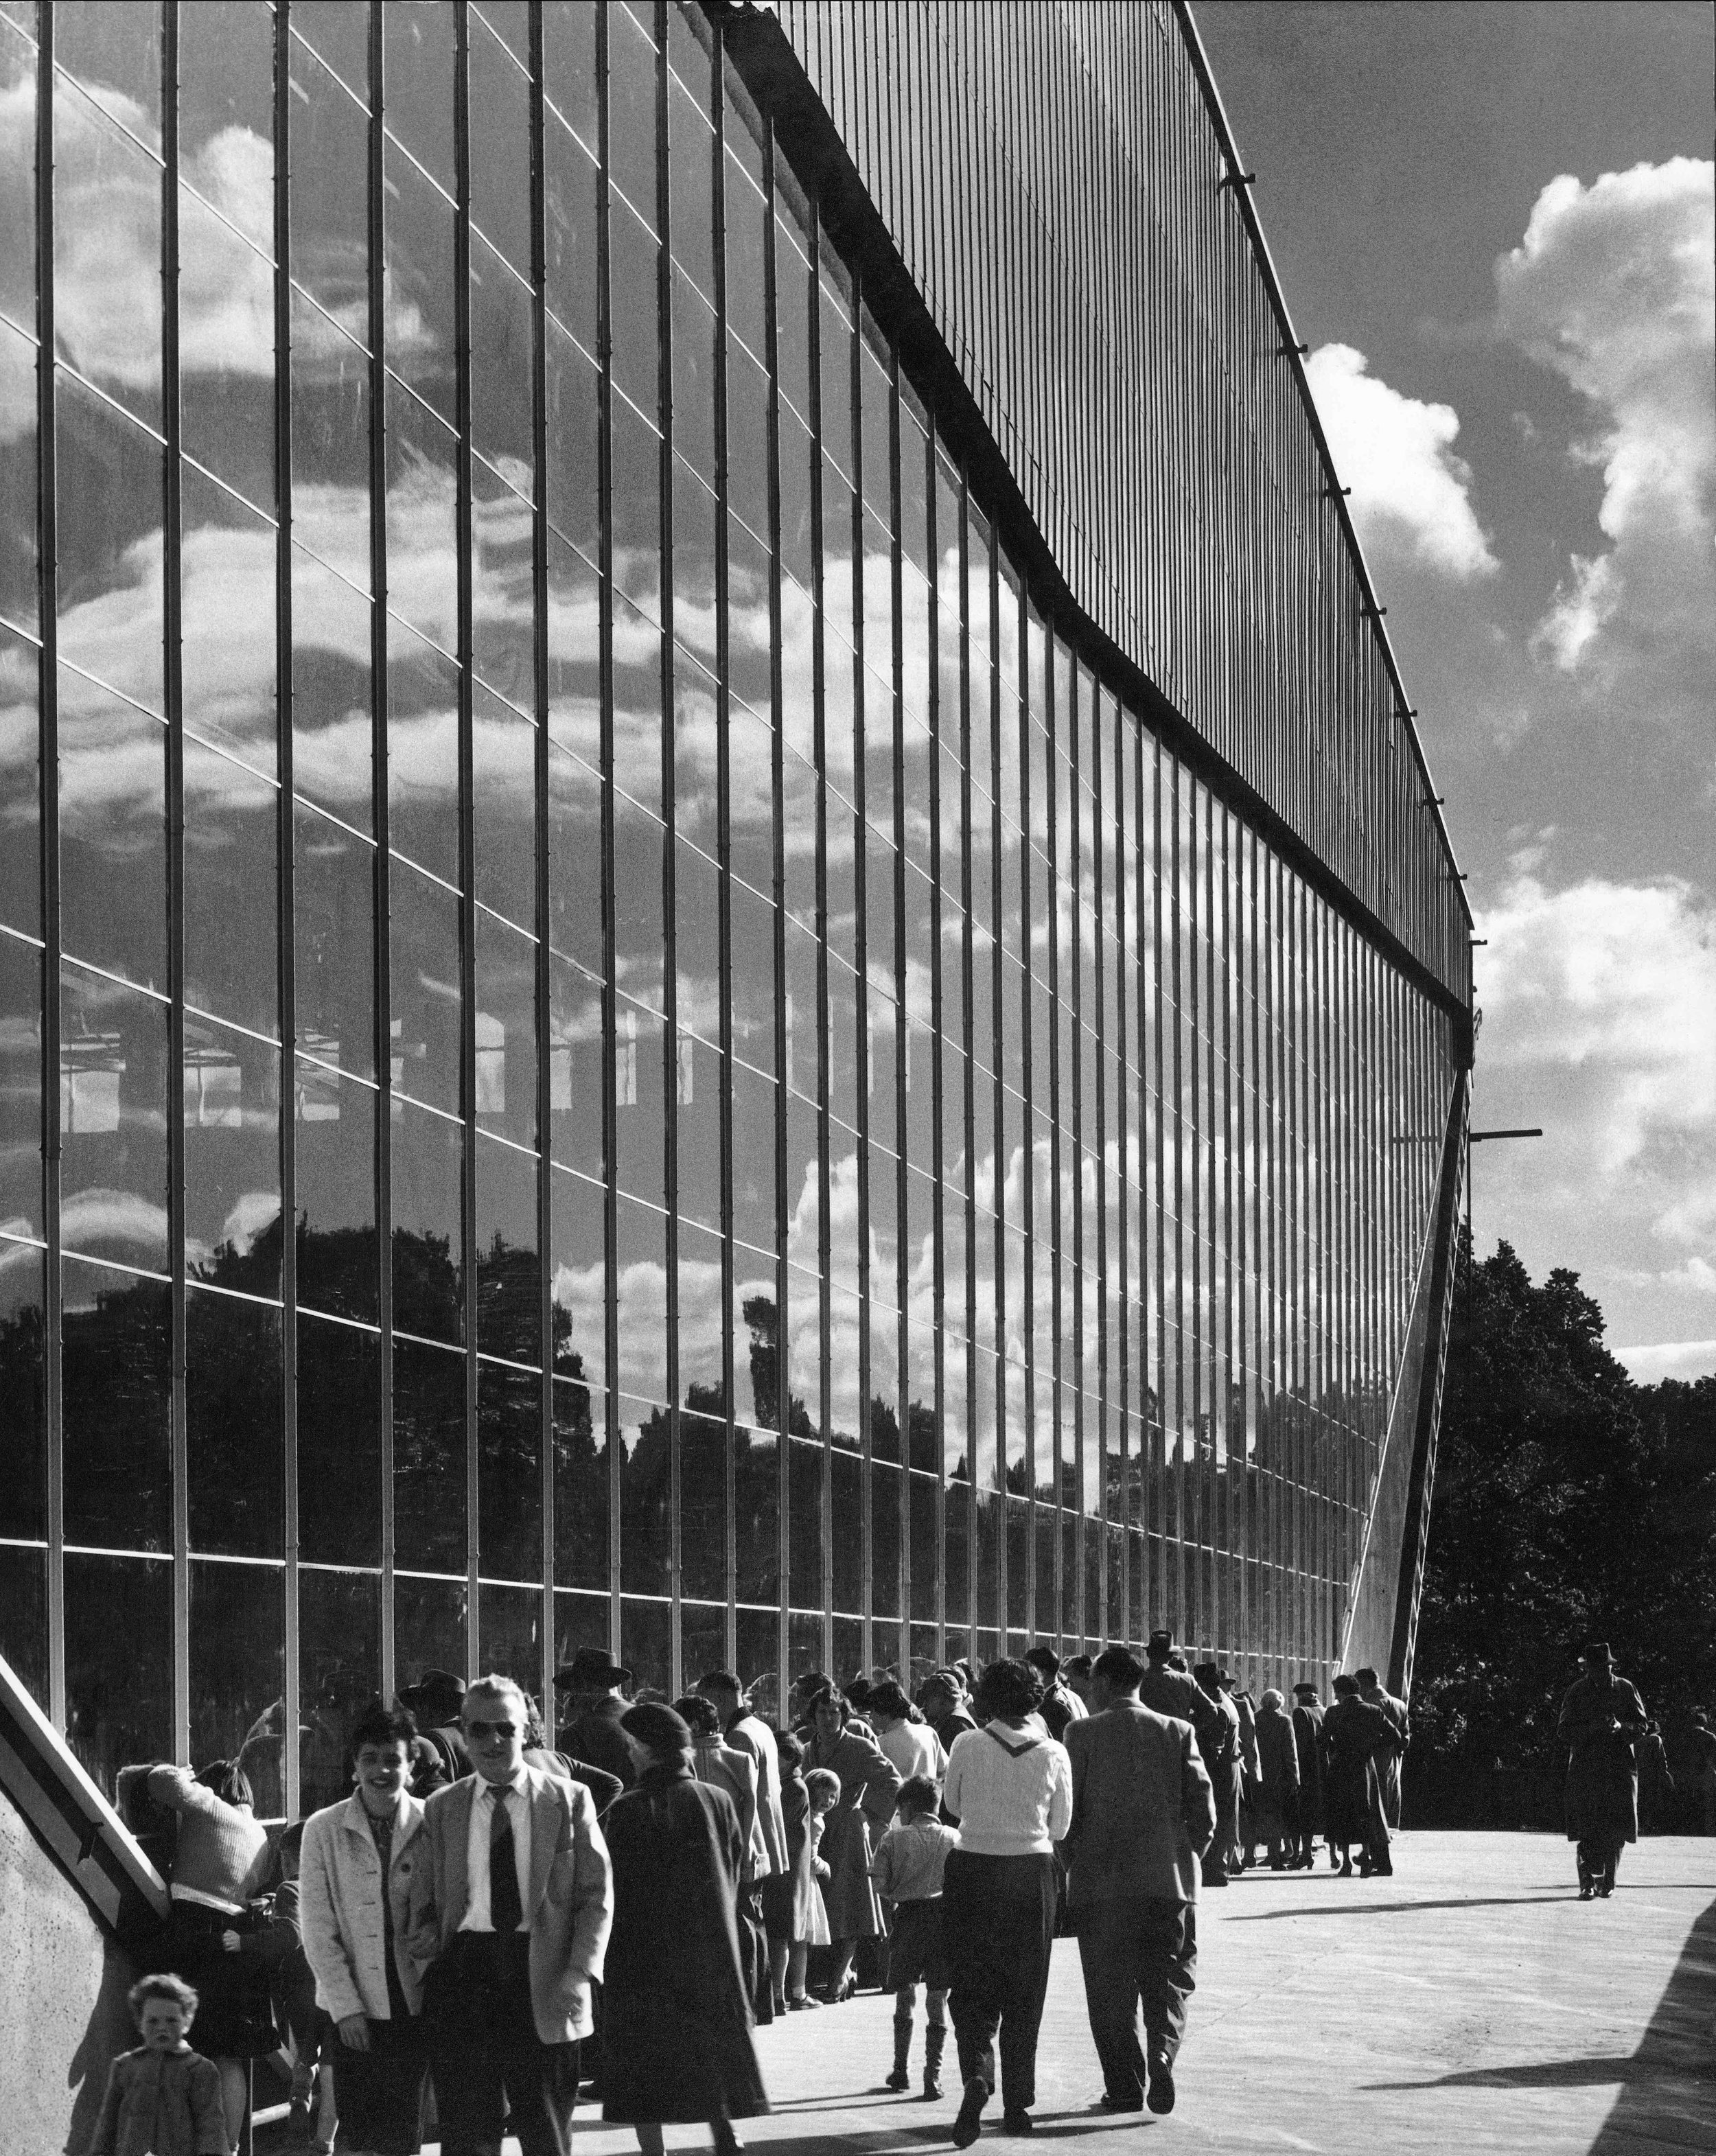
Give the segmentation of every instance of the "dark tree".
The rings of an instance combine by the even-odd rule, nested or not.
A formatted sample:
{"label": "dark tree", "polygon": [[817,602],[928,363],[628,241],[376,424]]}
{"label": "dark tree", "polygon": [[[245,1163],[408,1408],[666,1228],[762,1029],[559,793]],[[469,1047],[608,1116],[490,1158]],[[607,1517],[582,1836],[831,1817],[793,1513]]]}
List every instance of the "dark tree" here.
{"label": "dark tree", "polygon": [[1607,1637],[1621,1668],[1663,1722],[1672,1757],[1688,1706],[1716,1698],[1716,1378],[1640,1388],[1604,1345],[1602,1312],[1571,1272],[1558,1269],[1537,1286],[1506,1243],[1480,1265],[1462,1248],[1457,1285],[1414,1681],[1412,1775],[1424,1792],[1450,1791],[1495,1765],[1557,1774],[1564,1763],[1554,1730],[1560,1702],[1587,1638]]}

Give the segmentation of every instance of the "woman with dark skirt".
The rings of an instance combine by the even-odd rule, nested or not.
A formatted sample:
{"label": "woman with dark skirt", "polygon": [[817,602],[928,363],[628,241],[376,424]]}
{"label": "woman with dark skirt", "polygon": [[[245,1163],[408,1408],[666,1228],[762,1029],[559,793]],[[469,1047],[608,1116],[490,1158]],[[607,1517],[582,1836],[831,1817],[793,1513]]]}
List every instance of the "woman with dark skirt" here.
{"label": "woman with dark skirt", "polygon": [[832,1966],[824,1995],[827,2004],[840,2003],[855,1989],[852,1966],[859,1940],[884,1938],[886,1930],[880,1901],[870,1873],[875,1851],[892,1817],[902,1777],[882,1751],[867,1726],[855,1719],[845,1699],[831,1689],[814,1698],[809,1726],[799,1733],[805,1747],[805,1771],[825,1768],[839,1778],[840,1801],[828,1815],[819,1853],[832,1874],[824,1892],[831,1947]]}
{"label": "woman with dark skirt", "polygon": [[1004,2131],[1023,2134],[1032,2128],[1035,2055],[1056,1919],[1057,1872],[1055,1846],[1068,1832],[1072,1815],[1071,1773],[1066,1750],[1046,1736],[1034,1713],[1037,1694],[1035,1674],[1023,1661],[1004,1657],[988,1666],[978,1686],[975,1702],[979,1727],[958,1736],[951,1749],[943,1799],[958,1830],[958,1846],[947,1856],[943,1877],[943,1940],[951,1984],[949,1999],[963,2091],[952,2139],[962,2149],[977,2140],[983,2109],[996,2086],[995,2049],[999,2037]]}
{"label": "woman with dark skirt", "polygon": [[270,2053],[277,2044],[266,1970],[255,1957],[241,1954],[244,1935],[260,1924],[250,1905],[259,1894],[272,1860],[267,1834],[254,1819],[252,1785],[237,1762],[220,1758],[196,1773],[164,1763],[149,1770],[146,1793],[153,1803],[178,1815],[171,1890],[170,1956],[172,1971],[197,1990],[200,2002],[197,2017],[198,2048],[219,2068],[223,2111],[229,2139],[236,2146],[249,2101],[249,2061]]}
{"label": "woman with dark skirt", "polygon": [[604,2120],[634,2126],[643,2156],[661,2156],[665,2123],[708,2123],[717,2156],[742,2148],[731,2122],[768,2111],[751,2032],[752,2014],[742,1975],[735,1907],[745,1851],[737,1812],[729,1794],[694,1778],[691,1729],[670,1707],[650,1702],[631,1707],[619,1724],[637,1773],[636,1784],[613,1804],[603,1823],[613,1867],[614,1910],[604,1974]]}

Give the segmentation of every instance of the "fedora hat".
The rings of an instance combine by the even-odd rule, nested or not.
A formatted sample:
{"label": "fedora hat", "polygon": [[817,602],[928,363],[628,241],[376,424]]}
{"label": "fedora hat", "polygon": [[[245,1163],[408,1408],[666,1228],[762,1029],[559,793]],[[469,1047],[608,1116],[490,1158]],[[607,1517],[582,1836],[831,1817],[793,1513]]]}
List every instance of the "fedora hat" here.
{"label": "fedora hat", "polygon": [[556,1670],[553,1681],[557,1688],[588,1685],[609,1689],[632,1682],[634,1671],[618,1661],[608,1650],[583,1646],[576,1651],[570,1663]]}

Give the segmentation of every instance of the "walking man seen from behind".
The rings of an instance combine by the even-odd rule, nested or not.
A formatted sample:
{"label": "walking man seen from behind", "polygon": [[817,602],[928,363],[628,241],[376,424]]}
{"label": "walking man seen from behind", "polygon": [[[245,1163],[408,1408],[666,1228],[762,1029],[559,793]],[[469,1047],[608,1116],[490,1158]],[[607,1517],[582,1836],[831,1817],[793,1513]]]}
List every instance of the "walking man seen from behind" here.
{"label": "walking man seen from behind", "polygon": [[[1195,1987],[1200,1860],[1217,1830],[1215,1798],[1191,1727],[1146,1708],[1138,1697],[1143,1668],[1129,1650],[1116,1645],[1097,1657],[1092,1671],[1093,1714],[1066,1732],[1073,1788],[1072,1821],[1061,1849],[1069,1867],[1068,1910],[1078,1941],[1092,2032],[1105,2076],[1102,2108],[1123,2112],[1143,2108],[1165,2114],[1174,2104],[1174,2064],[1184,2032],[1186,2002]],[[1145,2043],[1138,2036],[1141,2008]]]}

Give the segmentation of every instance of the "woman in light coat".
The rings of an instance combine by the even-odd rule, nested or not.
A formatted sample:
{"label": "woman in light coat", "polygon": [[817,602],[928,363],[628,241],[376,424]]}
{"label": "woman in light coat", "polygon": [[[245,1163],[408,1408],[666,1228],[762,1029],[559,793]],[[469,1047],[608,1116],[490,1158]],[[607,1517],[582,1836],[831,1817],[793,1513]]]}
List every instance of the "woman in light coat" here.
{"label": "woman in light coat", "polygon": [[369,2156],[406,2156],[419,2148],[426,2056],[416,2021],[422,2008],[421,1970],[399,1940],[408,1927],[408,1896],[418,1858],[424,1806],[408,1790],[417,1728],[410,1713],[378,1704],[362,1717],[352,1733],[355,1791],[349,1799],[315,1813],[304,1826],[300,1862],[300,1917],[304,1952],[316,1979],[316,2002],[338,2026],[333,2076],[342,2148]]}

